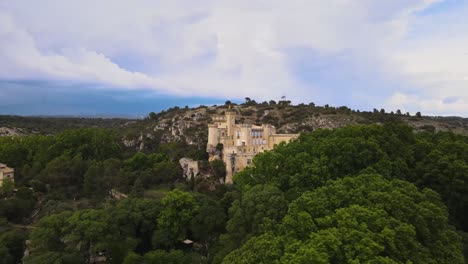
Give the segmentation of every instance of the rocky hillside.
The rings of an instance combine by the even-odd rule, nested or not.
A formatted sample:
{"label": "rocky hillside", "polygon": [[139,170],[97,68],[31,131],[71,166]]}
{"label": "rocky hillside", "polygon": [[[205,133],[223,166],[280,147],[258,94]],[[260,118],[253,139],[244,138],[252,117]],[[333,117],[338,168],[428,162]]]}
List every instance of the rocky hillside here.
{"label": "rocky hillside", "polygon": [[[140,120],[89,118],[57,118],[0,116],[0,136],[25,135],[32,133],[51,134],[64,130],[86,127],[112,128],[122,135],[122,144],[131,149],[152,151],[162,144],[172,142],[179,142],[194,146],[201,151],[205,148],[207,137],[207,125],[211,120],[211,115],[222,115],[227,109],[227,105],[215,106],[200,106],[196,108],[184,108],[174,107],[158,113],[150,113],[147,118]],[[352,110],[346,107],[315,106],[313,103],[307,104],[291,105],[289,101],[281,101],[277,103],[273,101],[260,103],[249,100],[242,104],[232,104],[232,109],[238,113],[237,122],[252,124],[268,123],[276,126],[279,133],[294,133],[311,131],[322,128],[336,128],[350,125],[391,122],[404,122],[418,131],[452,131],[456,133],[468,135],[468,118],[454,117],[434,117],[419,115],[413,116],[401,113],[397,110],[389,113],[382,109],[369,112],[363,112]]]}
{"label": "rocky hillside", "polygon": [[[371,112],[365,112],[355,111],[345,107],[316,106],[312,104],[291,105],[288,101],[281,101],[277,104],[272,101],[259,104],[254,101],[250,101],[243,104],[233,104],[231,108],[237,112],[237,122],[241,123],[256,124],[268,123],[276,126],[279,133],[294,133],[311,131],[322,128],[336,128],[350,125],[391,122],[404,122],[418,131],[451,131],[462,134],[468,134],[468,118],[452,117],[432,117],[419,115],[415,116],[403,114],[398,111],[388,113],[383,110],[375,110]],[[133,147],[144,150],[158,144],[176,141],[198,146],[199,149],[203,149],[207,139],[207,125],[211,120],[211,115],[222,115],[227,109],[226,105],[218,106],[202,106],[191,109],[187,107],[183,108],[175,107],[159,113],[150,113],[149,117],[131,124],[127,126],[124,136],[124,144],[128,147]]]}

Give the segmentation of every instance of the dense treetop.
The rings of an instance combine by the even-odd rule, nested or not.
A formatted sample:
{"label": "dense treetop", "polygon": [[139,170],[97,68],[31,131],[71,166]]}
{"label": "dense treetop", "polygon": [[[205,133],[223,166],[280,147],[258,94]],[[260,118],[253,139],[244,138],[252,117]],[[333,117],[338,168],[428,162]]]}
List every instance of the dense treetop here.
{"label": "dense treetop", "polygon": [[[66,131],[51,136],[39,135],[0,138],[0,161],[15,168],[16,192],[9,183],[1,187],[0,214],[0,260],[4,263],[17,263],[22,259],[27,263],[87,263],[103,255],[111,263],[445,263],[464,263],[466,255],[468,220],[465,213],[468,209],[468,137],[447,132],[415,132],[408,126],[397,123],[387,123],[380,125],[351,126],[332,130],[325,129],[303,134],[294,142],[279,145],[273,150],[255,156],[252,165],[236,175],[232,186],[219,185],[224,163],[204,161],[204,150],[183,141],[153,145],[151,151],[136,151],[121,144],[121,136],[114,130],[91,128]],[[186,155],[200,158],[200,168],[211,172],[211,177],[189,181],[184,180],[177,160]],[[116,200],[109,196],[110,190],[128,194],[128,198]],[[26,239],[32,253],[23,259]]]}

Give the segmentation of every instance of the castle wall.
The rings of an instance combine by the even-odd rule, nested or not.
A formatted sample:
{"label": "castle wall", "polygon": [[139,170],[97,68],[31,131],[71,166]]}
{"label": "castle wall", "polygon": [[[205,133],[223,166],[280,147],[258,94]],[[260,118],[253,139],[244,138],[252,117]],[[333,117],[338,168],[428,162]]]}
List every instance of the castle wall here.
{"label": "castle wall", "polygon": [[286,142],[287,143],[293,139],[299,138],[297,137],[300,135],[296,134],[273,134],[275,135],[270,135],[268,141],[268,147],[269,149],[273,149],[275,145],[276,145],[282,142]]}
{"label": "castle wall", "polygon": [[228,184],[232,184],[233,182],[233,176],[238,172],[250,165],[255,155],[254,153],[238,153],[226,152],[226,153],[223,158],[224,163],[225,161],[226,167],[226,176],[225,183]]}

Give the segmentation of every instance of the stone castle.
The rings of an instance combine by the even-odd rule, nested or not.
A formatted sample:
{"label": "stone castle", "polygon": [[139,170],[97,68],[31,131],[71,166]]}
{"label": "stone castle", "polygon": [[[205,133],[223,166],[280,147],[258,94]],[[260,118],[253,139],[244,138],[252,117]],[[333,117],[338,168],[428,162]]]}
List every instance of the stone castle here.
{"label": "stone castle", "polygon": [[277,134],[274,126],[266,124],[259,126],[247,124],[236,124],[236,112],[230,109],[223,115],[212,116],[213,122],[208,125],[208,136],[207,151],[211,161],[217,157],[217,153],[221,149],[219,144],[222,144],[221,158],[226,163],[226,176],[225,183],[232,184],[232,178],[235,173],[250,165],[254,156],[258,153],[273,149],[274,146],[282,142],[288,142],[293,139],[297,138],[300,134]]}

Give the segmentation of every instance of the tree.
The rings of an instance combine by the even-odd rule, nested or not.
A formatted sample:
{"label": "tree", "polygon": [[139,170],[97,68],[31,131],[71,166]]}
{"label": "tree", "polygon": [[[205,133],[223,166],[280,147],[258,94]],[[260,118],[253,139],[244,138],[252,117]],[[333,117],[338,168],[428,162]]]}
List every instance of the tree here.
{"label": "tree", "polygon": [[134,185],[133,185],[131,193],[132,197],[143,197],[144,191],[144,187],[142,182],[139,177],[137,180],[136,178]]}
{"label": "tree", "polygon": [[157,163],[153,165],[153,179],[154,177],[152,184],[164,182],[172,182],[182,175],[182,171],[179,165],[173,162],[167,161],[163,161]]}
{"label": "tree", "polygon": [[152,120],[156,121],[157,119],[157,114],[154,112],[150,112],[149,114],[149,118]]}
{"label": "tree", "polygon": [[203,195],[197,195],[196,198],[199,209],[191,220],[190,227],[191,232],[195,240],[204,243],[206,249],[208,249],[210,243],[214,241],[217,237],[220,234],[224,231],[227,218],[227,216],[224,209],[218,201],[207,196]]}
{"label": "tree", "polygon": [[210,166],[211,169],[215,177],[220,179],[224,179],[226,175],[226,166],[223,160],[214,160],[209,162]]}
{"label": "tree", "polygon": [[216,150],[221,151],[223,150],[223,146],[224,147],[222,143],[218,143],[216,146]]}
{"label": "tree", "polygon": [[168,252],[163,250],[154,250],[156,251],[151,251],[147,253],[143,256],[143,263],[154,264],[189,264],[191,260],[187,258],[182,251],[178,250],[172,250]]}
{"label": "tree", "polygon": [[40,220],[37,228],[33,229],[30,237],[31,241],[31,245],[35,256],[45,254],[49,252],[63,252],[66,246],[63,238],[65,237],[64,229],[66,226],[66,221],[73,213],[66,211],[61,213],[45,217]]}
{"label": "tree", "polygon": [[437,194],[430,190],[419,191],[413,184],[399,180],[385,180],[382,176],[374,174],[364,174],[359,176],[347,177],[330,182],[323,187],[303,194],[289,205],[289,210],[280,227],[274,232],[269,232],[253,237],[239,249],[231,252],[225,259],[224,263],[306,263],[311,259],[318,263],[372,263],[464,263],[460,238],[448,224],[447,213]]}
{"label": "tree", "polygon": [[11,256],[8,248],[2,243],[0,243],[0,264],[13,264],[18,262],[15,262],[13,257]]}
{"label": "tree", "polygon": [[65,154],[54,159],[47,164],[46,168],[42,171],[41,175],[41,179],[47,184],[49,184],[51,190],[56,193],[63,196],[68,197],[76,197],[80,192],[83,181],[84,175],[87,170],[88,162],[84,160],[81,155],[77,155],[73,157]]}
{"label": "tree", "polygon": [[66,220],[66,225],[64,229],[65,233],[64,240],[67,241],[67,246],[69,250],[78,249],[84,260],[88,263],[93,252],[97,252],[108,248],[111,242],[115,240],[115,230],[112,230],[110,224],[110,217],[104,210],[86,209],[76,212],[67,219]]}
{"label": "tree", "polygon": [[135,238],[137,242],[136,248],[136,252],[141,253],[149,251],[152,247],[151,241],[152,235],[156,227],[156,223],[155,219],[157,219],[161,209],[161,205],[159,201],[139,198],[129,198],[120,201],[115,207],[111,207],[108,209],[108,213],[111,217],[112,224],[118,228],[123,237],[128,237]]}
{"label": "tree", "polygon": [[418,118],[422,118],[421,112],[418,112],[414,115]]}
{"label": "tree", "polygon": [[7,196],[11,195],[14,189],[14,182],[12,180],[8,179],[4,179],[2,183],[2,186],[0,186],[0,194],[3,196]]}
{"label": "tree", "polygon": [[123,262],[123,264],[139,264],[143,263],[143,257],[139,255],[134,252],[132,252],[126,256]]}
{"label": "tree", "polygon": [[[275,261],[281,258],[282,254],[283,241],[279,238],[271,233],[267,233],[260,236],[255,237],[250,240],[240,249],[234,251],[225,258],[222,263],[225,264],[233,263],[231,264],[242,263],[265,263],[263,264],[272,263],[277,263]],[[314,259],[307,259],[309,260],[301,263],[308,263]]]}
{"label": "tree", "polygon": [[0,235],[0,263],[20,263],[23,256],[25,240],[26,240],[27,236],[23,231],[19,230],[12,229],[12,230],[5,232]]}
{"label": "tree", "polygon": [[188,193],[177,190],[174,190],[162,199],[162,209],[156,224],[158,228],[153,238],[153,244],[171,248],[175,243],[183,240],[187,238],[187,232],[190,222],[194,215],[198,210],[198,206],[195,201],[194,197]]}
{"label": "tree", "polygon": [[280,221],[286,212],[287,208],[287,202],[282,192],[276,187],[268,185],[256,185],[244,193],[240,199],[235,201],[234,202],[229,210],[230,218],[226,227],[228,232],[238,239],[239,241],[246,238],[248,234],[255,234],[260,231],[260,226],[266,222],[264,221]]}
{"label": "tree", "polygon": [[110,178],[107,178],[105,172],[105,168],[101,162],[93,162],[88,169],[84,176],[84,182],[83,180],[84,190],[85,194],[89,197],[92,197],[98,199],[102,199],[107,196],[111,188],[110,183]]}

